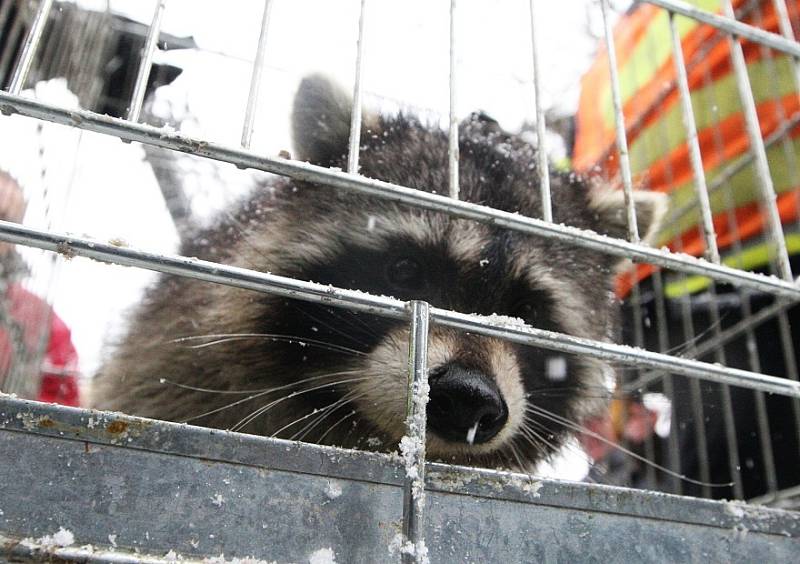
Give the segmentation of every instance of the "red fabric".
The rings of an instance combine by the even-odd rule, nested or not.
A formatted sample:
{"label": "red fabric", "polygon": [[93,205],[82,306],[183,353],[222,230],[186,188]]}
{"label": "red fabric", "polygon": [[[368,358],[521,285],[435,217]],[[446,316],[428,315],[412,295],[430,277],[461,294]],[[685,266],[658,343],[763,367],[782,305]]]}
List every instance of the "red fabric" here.
{"label": "red fabric", "polygon": [[[72,342],[70,330],[46,302],[17,283],[9,285],[5,298],[8,312],[21,330],[23,343],[28,351],[35,351],[40,345],[44,328],[50,329],[41,369],[41,386],[36,399],[40,401],[73,406],[79,406],[78,371],[78,354]],[[0,327],[0,373],[8,374],[14,359],[13,341],[10,337],[8,327]]]}

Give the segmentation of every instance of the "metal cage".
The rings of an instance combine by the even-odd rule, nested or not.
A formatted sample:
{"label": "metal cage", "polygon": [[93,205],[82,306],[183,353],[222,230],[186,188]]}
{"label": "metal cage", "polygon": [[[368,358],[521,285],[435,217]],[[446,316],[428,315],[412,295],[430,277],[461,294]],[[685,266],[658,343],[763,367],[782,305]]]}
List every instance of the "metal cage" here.
{"label": "metal cage", "polygon": [[[462,313],[180,256],[156,253],[0,220],[0,239],[70,257],[77,256],[360,311],[410,323],[408,433],[414,445],[408,467],[396,458],[45,404],[5,395],[0,399],[0,484],[0,530],[5,558],[105,562],[159,562],[235,558],[356,562],[385,561],[535,561],[792,560],[800,547],[800,513],[762,506],[797,507],[800,473],[779,482],[770,438],[770,397],[788,398],[800,446],[800,385],[789,313],[799,299],[766,148],[790,138],[798,116],[786,115],[779,133],[763,139],[742,45],[757,44],[772,53],[790,56],[797,70],[800,51],[784,0],[775,0],[781,35],[738,20],[729,0],[720,15],[677,0],[644,0],[668,14],[676,81],[668,87],[679,99],[705,254],[704,258],[641,243],[631,196],[634,179],[608,0],[600,0],[616,133],[614,152],[627,205],[627,241],[552,222],[544,110],[541,101],[535,0],[530,1],[533,82],[543,218],[524,217],[459,200],[456,54],[466,35],[456,26],[457,1],[450,1],[449,195],[432,194],[358,175],[362,89],[361,72],[368,1],[361,0],[348,168],[344,172],[250,150],[272,4],[266,0],[239,147],[231,146],[142,122],[145,96],[171,69],[153,65],[154,52],[168,43],[159,31],[167,0],[156,0],[151,24],[145,31],[101,13],[86,13],[67,3],[0,1],[0,27],[10,48],[0,54],[0,112],[116,137],[170,155],[178,152],[380,198],[574,245],[655,267],[651,286],[634,284],[626,309],[633,346],[596,341]],[[617,384],[619,395],[656,391],[670,398],[673,424],[662,447],[650,439],[614,473],[607,467],[609,483],[712,497],[708,439],[703,406],[713,394],[723,423],[732,499],[745,500],[730,389],[743,390],[754,403],[765,486],[746,503],[713,501],[609,486],[543,480],[515,473],[425,463],[426,352],[429,323],[550,350],[608,360],[628,368]],[[692,101],[677,22],[684,17],[709,26],[728,44],[749,140],[748,161],[756,170],[774,276],[733,266],[721,259],[709,195],[724,188],[725,178],[707,183]],[[23,87],[49,76],[66,76],[86,109],[70,109],[22,95]],[[766,374],[759,363],[757,328],[775,322],[786,373]],[[666,302],[663,272],[712,280],[706,298],[685,296]],[[112,52],[118,55],[122,32],[129,33],[124,50],[137,60],[111,79],[103,69]],[[686,473],[686,436],[695,452],[697,479],[707,485],[688,491],[676,476]],[[743,337],[750,353],[746,365],[726,363],[726,346]],[[66,25],[89,28],[94,42],[82,45],[66,32]],[[735,295],[736,322],[721,323],[720,304]],[[671,354],[670,330],[680,331],[689,344],[683,354]],[[177,225],[183,218],[181,193],[166,197]],[[82,67],[56,55],[80,49]],[[691,415],[697,423],[681,430],[682,417]],[[192,45],[192,40],[170,37],[168,44]],[[704,313],[703,322],[692,314],[698,306]],[[653,463],[632,469],[631,460]]]}

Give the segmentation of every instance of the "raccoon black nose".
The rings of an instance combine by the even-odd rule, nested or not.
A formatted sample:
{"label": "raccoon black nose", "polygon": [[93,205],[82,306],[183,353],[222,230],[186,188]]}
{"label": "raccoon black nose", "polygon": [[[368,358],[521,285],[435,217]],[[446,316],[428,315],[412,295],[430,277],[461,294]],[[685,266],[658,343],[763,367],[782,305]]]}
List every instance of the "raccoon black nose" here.
{"label": "raccoon black nose", "polygon": [[502,429],[508,418],[508,408],[495,382],[481,371],[464,367],[457,364],[447,364],[432,370],[429,377],[430,393],[427,414],[428,427],[441,437],[449,441],[472,444],[479,444],[489,441]]}

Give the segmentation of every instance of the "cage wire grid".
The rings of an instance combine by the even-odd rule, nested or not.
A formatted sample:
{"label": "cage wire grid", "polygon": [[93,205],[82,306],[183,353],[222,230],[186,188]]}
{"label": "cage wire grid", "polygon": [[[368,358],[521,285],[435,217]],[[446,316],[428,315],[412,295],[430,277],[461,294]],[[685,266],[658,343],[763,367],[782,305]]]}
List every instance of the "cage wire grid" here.
{"label": "cage wire grid", "polygon": [[[785,139],[799,118],[784,116],[779,131],[762,140],[755,103],[741,46],[741,38],[795,58],[796,80],[800,80],[800,45],[795,41],[784,0],[776,0],[782,36],[736,20],[730,0],[723,1],[723,15],[712,14],[676,0],[643,0],[669,13],[670,36],[682,115],[705,248],[704,258],[647,246],[640,241],[632,194],[633,180],[608,0],[600,0],[616,128],[616,149],[625,199],[628,240],[618,239],[552,222],[544,111],[541,105],[540,72],[534,0],[530,1],[533,82],[543,219],[522,216],[458,200],[458,118],[455,111],[457,91],[456,56],[458,51],[457,0],[450,0],[450,43],[449,196],[438,195],[358,175],[361,122],[362,61],[365,50],[364,31],[369,24],[367,0],[361,0],[347,172],[253,152],[250,147],[264,64],[272,1],[265,1],[239,148],[140,123],[142,108],[167,0],[157,0],[141,56],[126,120],[83,110],[68,109],[20,95],[37,56],[53,0],[42,0],[38,4],[7,90],[0,92],[0,110],[3,114],[25,116],[227,163],[367,195],[555,240],[690,275],[698,275],[748,291],[764,292],[776,298],[775,304],[753,313],[749,309],[737,325],[723,329],[715,322],[711,339],[690,348],[685,356],[671,355],[660,326],[660,353],[643,349],[641,313],[634,323],[635,347],[591,340],[494,319],[437,308],[421,301],[408,302],[180,256],[155,253],[0,221],[0,240],[72,256],[78,256],[349,309],[407,321],[410,325],[407,436],[417,447],[408,471],[403,477],[403,539],[413,546],[402,553],[403,562],[425,561],[425,412],[427,379],[426,356],[429,323],[527,345],[621,363],[636,369],[640,377],[625,385],[628,390],[641,389],[661,378],[667,390],[672,373],[689,377],[696,416],[702,421],[702,404],[698,404],[700,380],[720,384],[727,424],[732,423],[728,385],[755,390],[762,433],[768,431],[764,393],[793,397],[800,433],[800,384],[795,363],[786,379],[760,373],[756,355],[748,370],[724,366],[724,344],[744,334],[751,340],[753,328],[772,318],[779,319],[784,350],[796,359],[785,310],[800,300],[800,286],[792,273],[765,149]],[[727,38],[751,148],[746,163],[736,162],[738,168],[754,163],[769,230],[775,276],[768,276],[725,265],[720,258],[709,197],[712,192],[725,189],[724,180],[737,172],[733,167],[712,183],[706,181],[676,16],[686,17],[713,27]],[[774,453],[766,452],[769,489],[765,501],[780,497],[771,461]],[[697,432],[702,480],[709,481],[703,432]],[[670,433],[670,466],[676,474],[681,470],[674,433]],[[684,333],[691,344],[696,333],[689,316],[684,314]],[[737,498],[742,493],[733,452],[731,466]],[[717,364],[695,360],[713,351]],[[716,304],[711,303],[712,318],[720,319]],[[661,275],[657,269],[653,284],[661,286]],[[638,301],[638,285],[633,285],[633,300]],[[656,308],[665,309],[657,291]]]}

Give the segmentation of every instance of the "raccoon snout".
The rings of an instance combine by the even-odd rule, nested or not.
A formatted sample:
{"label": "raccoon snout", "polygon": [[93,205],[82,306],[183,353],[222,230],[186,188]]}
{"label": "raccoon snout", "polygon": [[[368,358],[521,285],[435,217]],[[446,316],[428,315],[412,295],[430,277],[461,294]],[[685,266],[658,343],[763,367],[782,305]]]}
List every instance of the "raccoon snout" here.
{"label": "raccoon snout", "polygon": [[508,408],[498,387],[492,379],[479,370],[464,367],[458,364],[449,363],[432,370],[429,376],[430,392],[427,408],[428,427],[443,439],[459,443],[478,444],[487,442],[498,434],[508,419]]}

